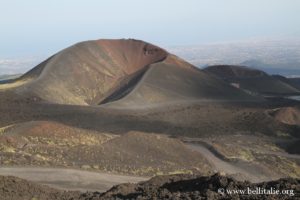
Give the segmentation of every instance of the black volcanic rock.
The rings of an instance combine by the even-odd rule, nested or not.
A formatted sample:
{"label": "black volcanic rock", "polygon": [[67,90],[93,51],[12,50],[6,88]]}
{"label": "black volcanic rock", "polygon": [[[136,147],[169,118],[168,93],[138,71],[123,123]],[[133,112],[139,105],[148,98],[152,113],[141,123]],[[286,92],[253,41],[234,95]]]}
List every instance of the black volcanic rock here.
{"label": "black volcanic rock", "polygon": [[[299,198],[300,186],[300,179],[282,179],[275,181],[254,184],[247,182],[240,182],[228,177],[222,176],[216,173],[215,175],[206,177],[200,177],[192,175],[176,175],[155,177],[148,181],[137,184],[124,184],[114,187],[105,193],[103,194],[97,193],[83,194],[85,200],[89,199],[93,200],[108,199],[138,199],[142,200],[155,199],[212,199],[210,200],[219,199],[243,199],[247,200],[254,199],[260,200],[261,199],[295,199]],[[252,192],[258,188],[261,189],[260,193],[263,193],[263,189],[270,189],[283,191],[284,190],[293,190],[293,192],[288,195],[269,195],[243,194],[245,195],[237,194],[229,194],[225,191],[243,190],[247,190],[248,187]]]}
{"label": "black volcanic rock", "polygon": [[[153,178],[148,181],[132,184],[128,183],[115,186],[105,193],[95,192],[90,192],[82,193],[70,191],[63,191],[40,185],[21,179],[13,177],[8,177],[0,176],[0,195],[1,199],[10,200],[30,200],[34,199],[45,200],[54,200],[58,199],[63,200],[123,200],[136,199],[140,200],[161,199],[180,199],[184,200],[187,199],[196,200],[201,199],[220,200],[238,199],[245,200],[277,200],[300,199],[300,179],[296,179],[288,178],[275,181],[265,182],[255,184],[248,182],[239,182],[232,178],[216,174],[212,176],[178,175],[158,176]],[[267,194],[267,191],[273,191],[277,190],[281,192],[283,191],[287,194]],[[261,194],[247,194],[247,190],[256,191]],[[242,192],[238,194],[233,194],[235,191],[245,191],[243,195]]]}

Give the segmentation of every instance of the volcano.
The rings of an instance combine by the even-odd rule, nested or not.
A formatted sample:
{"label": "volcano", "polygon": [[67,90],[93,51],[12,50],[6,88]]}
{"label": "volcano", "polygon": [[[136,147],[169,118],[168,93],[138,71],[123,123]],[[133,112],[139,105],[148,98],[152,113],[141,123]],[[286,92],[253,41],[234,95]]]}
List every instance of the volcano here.
{"label": "volcano", "polygon": [[78,105],[96,105],[118,100],[118,104],[123,106],[128,105],[132,106],[136,105],[155,104],[173,101],[196,100],[227,100],[254,101],[258,99],[243,92],[205,73],[163,49],[151,44],[142,41],[129,39],[130,40],[100,40],[83,42],[76,44],[57,53],[18,79],[15,84],[20,81],[23,85],[16,89],[21,94],[27,93],[50,103]]}

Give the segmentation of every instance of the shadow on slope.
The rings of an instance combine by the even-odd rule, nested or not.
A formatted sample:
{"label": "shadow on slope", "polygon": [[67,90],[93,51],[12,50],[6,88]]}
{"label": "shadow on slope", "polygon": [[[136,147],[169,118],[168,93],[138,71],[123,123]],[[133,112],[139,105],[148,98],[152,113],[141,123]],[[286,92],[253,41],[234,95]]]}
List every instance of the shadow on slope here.
{"label": "shadow on slope", "polygon": [[150,106],[158,106],[165,103],[180,102],[197,101],[201,102],[205,101],[210,102],[224,102],[228,101],[237,102],[239,101],[244,102],[260,102],[264,100],[262,98],[253,96],[233,87],[222,81],[208,75],[194,68],[182,68],[170,63],[162,62],[149,65],[149,69],[145,72],[139,82],[132,88],[130,93],[122,98],[108,104],[110,106],[123,108],[138,107],[146,108]]}

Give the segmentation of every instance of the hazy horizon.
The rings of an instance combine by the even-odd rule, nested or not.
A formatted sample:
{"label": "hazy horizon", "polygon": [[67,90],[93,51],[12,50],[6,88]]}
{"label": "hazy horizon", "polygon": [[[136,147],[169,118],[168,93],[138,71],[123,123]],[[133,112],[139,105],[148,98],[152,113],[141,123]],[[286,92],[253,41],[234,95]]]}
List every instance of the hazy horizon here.
{"label": "hazy horizon", "polygon": [[[132,38],[143,40],[171,50],[175,47],[196,46],[237,42],[253,42],[271,40],[300,40],[299,12],[300,2],[291,0],[283,1],[260,0],[244,1],[233,0],[223,1],[213,0],[209,1],[199,0],[179,1],[160,1],[156,0],[148,1],[129,0],[125,2],[120,0],[102,1],[89,0],[85,1],[72,1],[68,0],[62,1],[55,0],[50,2],[43,2],[35,0],[23,2],[19,1],[10,1],[4,0],[1,5],[0,20],[1,27],[0,42],[0,74],[6,74],[23,73],[51,55],[69,46],[82,41],[98,39],[109,39]],[[192,57],[181,54],[185,58]]]}
{"label": "hazy horizon", "polygon": [[130,1],[113,0],[104,2],[92,0],[84,1],[72,1],[68,0],[62,1],[55,0],[50,2],[43,2],[35,0],[29,1],[7,1],[2,1],[0,16],[1,31],[0,44],[0,58],[9,57],[44,55],[52,54],[70,45],[80,41],[104,38],[136,38],[162,46],[205,44],[206,43],[217,43],[227,41],[246,40],[250,38],[273,38],[300,37],[300,28],[299,24],[300,14],[298,10],[300,2],[292,0],[282,1],[267,0],[261,1],[257,0],[247,1],[230,0],[226,1],[210,0],[212,1],[196,0],[182,1],[178,0],[172,1],[160,1],[156,0],[148,1],[128,0]]}
{"label": "hazy horizon", "polygon": [[[242,40],[214,43],[210,43],[199,45],[196,44],[192,45],[180,45],[160,46],[173,54],[174,54],[182,58],[196,66],[202,68],[206,66],[220,64],[239,65],[243,65],[263,70],[271,74],[279,74],[287,76],[293,76],[300,77],[300,38],[252,38],[247,40]],[[60,49],[55,52],[46,54],[38,54],[30,56],[19,56],[3,58],[0,58],[0,75],[19,74],[25,73],[52,55],[60,51]],[[61,49],[63,49],[70,46],[66,46]]]}

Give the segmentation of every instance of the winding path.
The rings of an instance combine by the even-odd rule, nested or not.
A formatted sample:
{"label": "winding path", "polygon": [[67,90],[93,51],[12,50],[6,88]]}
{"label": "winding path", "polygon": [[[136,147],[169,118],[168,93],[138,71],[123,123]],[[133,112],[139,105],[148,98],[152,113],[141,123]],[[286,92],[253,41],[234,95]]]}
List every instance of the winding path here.
{"label": "winding path", "polygon": [[105,173],[92,172],[72,169],[49,168],[19,167],[0,167],[0,175],[7,176],[13,176],[17,177],[38,183],[50,186],[54,188],[66,190],[78,190],[83,192],[86,191],[105,191],[111,188],[112,186],[123,183],[134,183],[147,180],[149,178],[140,177],[128,176]]}
{"label": "winding path", "polygon": [[247,180],[253,182],[257,182],[268,181],[272,179],[276,179],[281,177],[273,177],[269,172],[268,174],[268,169],[266,169],[262,166],[254,163],[239,161],[235,162],[227,161],[221,158],[217,155],[211,151],[205,146],[199,143],[186,143],[186,146],[191,149],[200,153],[204,157],[206,158],[216,172],[223,172],[234,177],[239,180]]}

